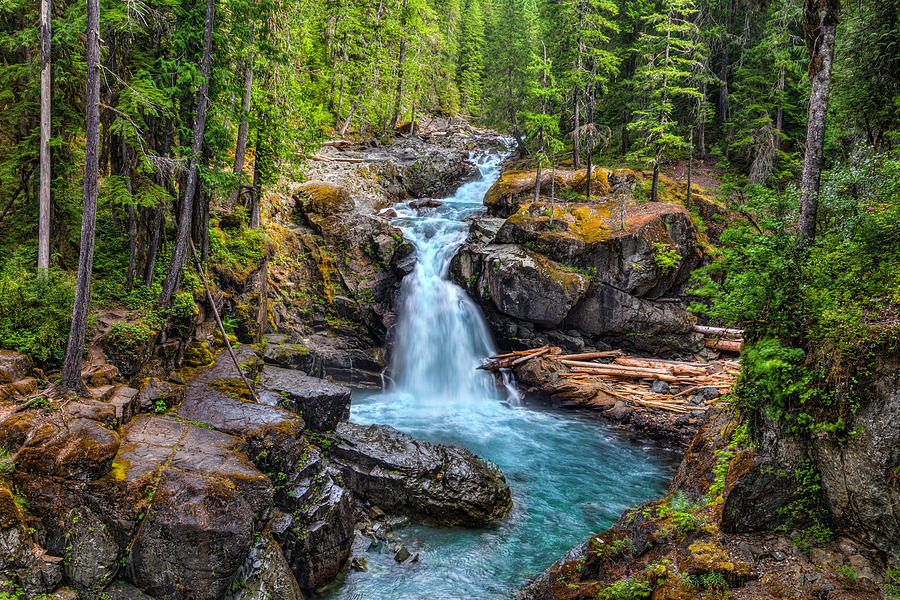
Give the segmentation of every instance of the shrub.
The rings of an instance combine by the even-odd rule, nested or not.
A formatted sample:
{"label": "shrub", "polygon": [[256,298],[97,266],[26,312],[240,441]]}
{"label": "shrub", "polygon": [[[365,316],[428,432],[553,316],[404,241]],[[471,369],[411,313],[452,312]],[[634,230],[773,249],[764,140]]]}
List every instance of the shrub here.
{"label": "shrub", "polygon": [[142,350],[146,344],[155,333],[147,323],[139,321],[132,323],[121,321],[116,321],[112,326],[107,338],[108,343],[124,353],[135,354]]}
{"label": "shrub", "polygon": [[0,271],[0,345],[30,355],[40,364],[55,365],[59,363],[65,351],[68,338],[75,292],[75,281],[66,273],[52,270],[46,278],[41,278],[29,271],[18,261],[10,261]]}

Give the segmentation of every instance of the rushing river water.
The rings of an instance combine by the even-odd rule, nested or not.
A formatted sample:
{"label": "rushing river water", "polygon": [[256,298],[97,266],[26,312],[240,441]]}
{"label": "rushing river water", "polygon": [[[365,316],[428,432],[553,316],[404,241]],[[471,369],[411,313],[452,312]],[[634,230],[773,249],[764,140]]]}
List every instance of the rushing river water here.
{"label": "rushing river water", "polygon": [[385,423],[427,441],[460,445],[500,465],[512,490],[514,507],[509,516],[495,527],[473,530],[410,526],[392,532],[419,560],[398,564],[386,546],[363,552],[368,572],[351,571],[327,596],[331,598],[362,600],[510,599],[527,580],[541,572],[572,545],[610,525],[624,509],[660,494],[671,474],[674,458],[655,446],[628,439],[587,417],[528,405],[510,386],[498,386],[488,372],[475,370],[482,360],[494,352],[492,338],[476,305],[447,278],[450,260],[468,233],[465,218],[482,210],[482,197],[498,176],[500,158],[495,155],[480,158],[483,177],[462,187],[440,207],[416,211],[397,205],[398,217],[393,221],[416,248],[417,262],[414,272],[404,279],[388,389],[383,393],[354,395],[350,420],[361,423]]}

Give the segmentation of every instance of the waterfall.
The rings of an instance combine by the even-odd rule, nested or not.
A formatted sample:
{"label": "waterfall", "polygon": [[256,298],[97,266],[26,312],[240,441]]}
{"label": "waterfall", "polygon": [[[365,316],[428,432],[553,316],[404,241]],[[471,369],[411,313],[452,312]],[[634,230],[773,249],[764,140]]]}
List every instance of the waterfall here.
{"label": "waterfall", "polygon": [[398,214],[394,221],[415,249],[417,260],[413,272],[403,280],[391,364],[394,381],[391,392],[410,396],[420,403],[460,403],[489,400],[518,399],[514,388],[507,382],[505,394],[500,392],[492,375],[476,369],[483,359],[496,352],[489,330],[479,309],[463,290],[448,279],[450,263],[457,250],[467,237],[468,227],[465,218],[481,210],[484,194],[497,179],[503,156],[490,153],[477,161],[482,177],[460,187],[454,196],[443,200],[441,206],[417,211],[404,206],[394,207]]}

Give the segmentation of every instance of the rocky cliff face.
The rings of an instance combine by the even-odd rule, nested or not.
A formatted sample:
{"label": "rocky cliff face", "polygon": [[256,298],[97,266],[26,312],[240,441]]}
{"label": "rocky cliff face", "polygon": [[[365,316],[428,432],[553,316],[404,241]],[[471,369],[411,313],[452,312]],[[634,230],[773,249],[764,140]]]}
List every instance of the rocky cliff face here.
{"label": "rocky cliff face", "polygon": [[573,548],[520,593],[519,600],[610,597],[613,589],[634,589],[654,598],[687,598],[726,592],[733,598],[884,598],[887,556],[896,556],[900,543],[898,466],[900,462],[900,363],[895,354],[880,358],[861,387],[860,404],[849,425],[854,434],[842,440],[826,433],[811,439],[798,439],[788,434],[778,422],[760,413],[744,423],[727,410],[712,411],[692,442],[665,498],[626,512],[614,527]]}
{"label": "rocky cliff face", "polygon": [[454,259],[451,274],[481,304],[501,345],[514,347],[537,346],[549,343],[574,351],[590,347],[622,347],[657,353],[691,355],[703,351],[702,337],[692,332],[695,319],[687,312],[684,291],[691,272],[704,261],[702,241],[689,212],[678,204],[636,202],[629,194],[636,184],[636,174],[625,170],[611,172],[598,168],[592,178],[592,202],[561,200],[585,186],[585,171],[557,173],[555,185],[560,197],[554,202],[548,198],[550,174],[545,174],[540,201],[533,202],[534,172],[508,171],[487,194],[485,202],[493,216],[474,222],[469,239]]}
{"label": "rocky cliff face", "polygon": [[861,386],[860,405],[848,425],[851,435],[840,438],[833,434],[823,433],[810,440],[796,440],[776,421],[760,413],[753,427],[754,450],[751,464],[735,476],[734,490],[725,500],[723,511],[723,529],[736,532],[765,530],[785,521],[805,473],[816,473],[820,480],[821,496],[834,527],[885,553],[895,553],[900,547],[900,358],[893,355],[878,359],[869,377]]}
{"label": "rocky cliff face", "polygon": [[56,411],[36,407],[18,411],[11,400],[27,382],[31,363],[19,354],[0,355],[0,391],[8,392],[0,403],[0,533],[0,593],[12,582],[31,597],[54,590],[59,584],[72,585],[83,598],[105,597],[107,587],[127,597],[208,600],[225,598],[301,600],[303,590],[314,590],[334,579],[349,560],[358,521],[366,510],[440,525],[485,526],[506,516],[511,506],[509,487],[498,468],[463,449],[421,442],[385,426],[364,428],[347,423],[351,390],[278,365],[296,362],[283,346],[275,353],[263,346],[240,345],[234,349],[246,377],[257,380],[258,402],[248,392],[226,351],[202,367],[183,369],[168,381],[146,379],[135,389],[110,384],[92,388],[94,398],[66,402]]}

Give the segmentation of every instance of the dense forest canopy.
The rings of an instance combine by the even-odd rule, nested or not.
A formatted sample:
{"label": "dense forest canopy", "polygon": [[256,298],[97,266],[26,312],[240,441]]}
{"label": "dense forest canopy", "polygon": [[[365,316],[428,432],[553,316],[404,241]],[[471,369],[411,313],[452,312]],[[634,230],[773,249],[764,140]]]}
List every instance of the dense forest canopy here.
{"label": "dense forest canopy", "polygon": [[[660,164],[689,157],[717,165],[737,181],[784,189],[819,173],[815,164],[801,169],[808,141],[807,107],[823,72],[833,80],[818,164],[844,164],[864,147],[870,152],[888,152],[896,142],[900,80],[897,0],[838,3],[828,0],[255,0],[99,2],[99,62],[91,62],[86,4],[66,1],[6,0],[0,6],[0,242],[6,248],[2,281],[8,298],[17,294],[35,314],[59,316],[30,337],[15,332],[30,318],[25,310],[4,315],[4,342],[58,361],[65,311],[52,299],[70,297],[72,285],[64,273],[78,267],[82,206],[93,193],[98,205],[94,301],[179,303],[177,291],[190,240],[205,261],[227,243],[209,232],[210,207],[239,211],[253,230],[259,227],[259,195],[283,179],[302,179],[302,162],[324,139],[352,135],[409,134],[436,115],[461,117],[514,135],[520,153],[543,167],[561,161],[634,165],[659,171]],[[85,92],[93,67],[99,75],[98,185],[84,184],[94,134]],[[834,38],[833,69],[825,69],[817,52],[829,52],[829,34]],[[41,186],[42,121],[48,168]],[[35,272],[50,266],[50,281]]]}

